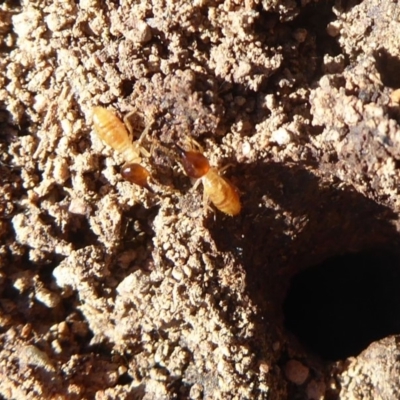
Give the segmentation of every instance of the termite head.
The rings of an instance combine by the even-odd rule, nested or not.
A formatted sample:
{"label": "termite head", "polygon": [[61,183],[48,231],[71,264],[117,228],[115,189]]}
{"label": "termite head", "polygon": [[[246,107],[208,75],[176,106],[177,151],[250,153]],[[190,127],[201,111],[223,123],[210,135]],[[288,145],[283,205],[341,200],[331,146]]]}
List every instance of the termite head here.
{"label": "termite head", "polygon": [[197,151],[187,151],[182,148],[178,145],[177,145],[181,158],[181,162],[186,174],[191,178],[200,178],[204,176],[210,170],[210,165],[208,159],[201,153]]}
{"label": "termite head", "polygon": [[135,163],[127,163],[122,167],[121,172],[122,177],[126,180],[139,186],[144,187],[150,190],[150,188],[148,184],[148,180],[150,176],[149,171],[144,167],[139,164]]}

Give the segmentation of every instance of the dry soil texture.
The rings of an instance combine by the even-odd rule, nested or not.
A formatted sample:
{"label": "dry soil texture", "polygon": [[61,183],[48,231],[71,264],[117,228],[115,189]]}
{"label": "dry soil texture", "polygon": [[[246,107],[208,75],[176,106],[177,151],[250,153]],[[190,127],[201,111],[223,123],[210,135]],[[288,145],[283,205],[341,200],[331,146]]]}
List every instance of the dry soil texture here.
{"label": "dry soil texture", "polygon": [[[0,12],[0,394],[6,399],[399,399],[398,348],[395,336],[375,343],[358,357],[329,364],[299,345],[283,326],[282,303],[292,275],[333,255],[399,244],[400,94],[400,7],[397,1],[261,0],[2,0]],[[114,110],[121,117],[134,110],[134,136],[149,127],[141,146],[152,154],[141,161],[152,174],[151,191],[124,181],[120,175],[122,157],[99,140],[92,128],[92,107],[100,105]],[[195,138],[214,168],[230,167],[223,173],[239,189],[243,212],[231,218],[203,202],[202,185],[195,186],[183,173],[175,145]]]}

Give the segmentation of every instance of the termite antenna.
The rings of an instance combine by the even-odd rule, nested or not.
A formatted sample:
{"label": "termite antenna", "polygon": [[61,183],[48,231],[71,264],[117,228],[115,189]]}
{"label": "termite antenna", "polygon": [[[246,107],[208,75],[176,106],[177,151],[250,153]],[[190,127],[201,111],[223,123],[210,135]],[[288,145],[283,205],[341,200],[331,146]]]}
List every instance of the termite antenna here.
{"label": "termite antenna", "polygon": [[183,147],[176,143],[175,145],[176,149],[177,147],[178,153],[181,157],[184,157],[186,153],[186,151]]}

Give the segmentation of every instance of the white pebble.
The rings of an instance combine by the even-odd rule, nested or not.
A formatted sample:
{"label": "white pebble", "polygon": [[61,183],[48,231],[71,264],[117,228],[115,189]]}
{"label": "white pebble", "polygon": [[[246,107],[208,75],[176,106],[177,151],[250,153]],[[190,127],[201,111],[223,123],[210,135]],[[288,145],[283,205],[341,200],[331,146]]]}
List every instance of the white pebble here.
{"label": "white pebble", "polygon": [[290,132],[284,128],[279,128],[279,129],[273,132],[269,141],[277,143],[279,145],[286,145],[290,143],[292,138]]}
{"label": "white pebble", "polygon": [[35,294],[35,298],[40,302],[44,304],[46,307],[51,308],[55,308],[59,303],[61,299],[59,295],[56,293],[52,292],[47,289],[42,287],[37,289]]}

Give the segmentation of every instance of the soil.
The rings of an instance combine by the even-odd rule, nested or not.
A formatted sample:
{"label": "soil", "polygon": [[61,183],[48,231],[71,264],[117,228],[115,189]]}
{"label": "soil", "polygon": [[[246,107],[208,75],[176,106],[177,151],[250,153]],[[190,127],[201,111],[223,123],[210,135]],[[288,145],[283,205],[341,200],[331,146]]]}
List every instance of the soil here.
{"label": "soil", "polygon": [[[399,256],[400,81],[400,7],[396,1],[363,0],[224,0],[169,1],[151,0],[4,0],[0,6],[0,394],[6,399],[384,399],[399,398],[397,298],[384,297],[388,287],[375,280],[366,296],[382,299],[384,313],[393,317],[391,328],[356,352],[351,350],[339,357],[310,349],[291,327],[284,305],[293,278],[332,257],[369,252]],[[140,161],[151,173],[150,190],[123,180],[120,173],[122,155],[102,143],[92,128],[92,107],[104,106],[122,117],[132,111],[140,121],[134,126],[149,129],[140,146],[151,155]],[[202,187],[191,181],[183,171],[175,145],[195,140],[218,171],[238,188],[242,204],[241,214],[231,218],[203,200]],[[296,317],[322,337],[311,321],[329,313],[342,295],[339,282],[347,279],[347,271],[339,268],[330,307],[319,307],[327,291],[320,280],[313,284],[322,288],[305,309],[296,311]],[[397,261],[390,263],[390,281],[398,288]],[[332,330],[348,331],[348,320],[340,323],[341,310]],[[346,292],[351,292],[364,281],[362,269]]]}

